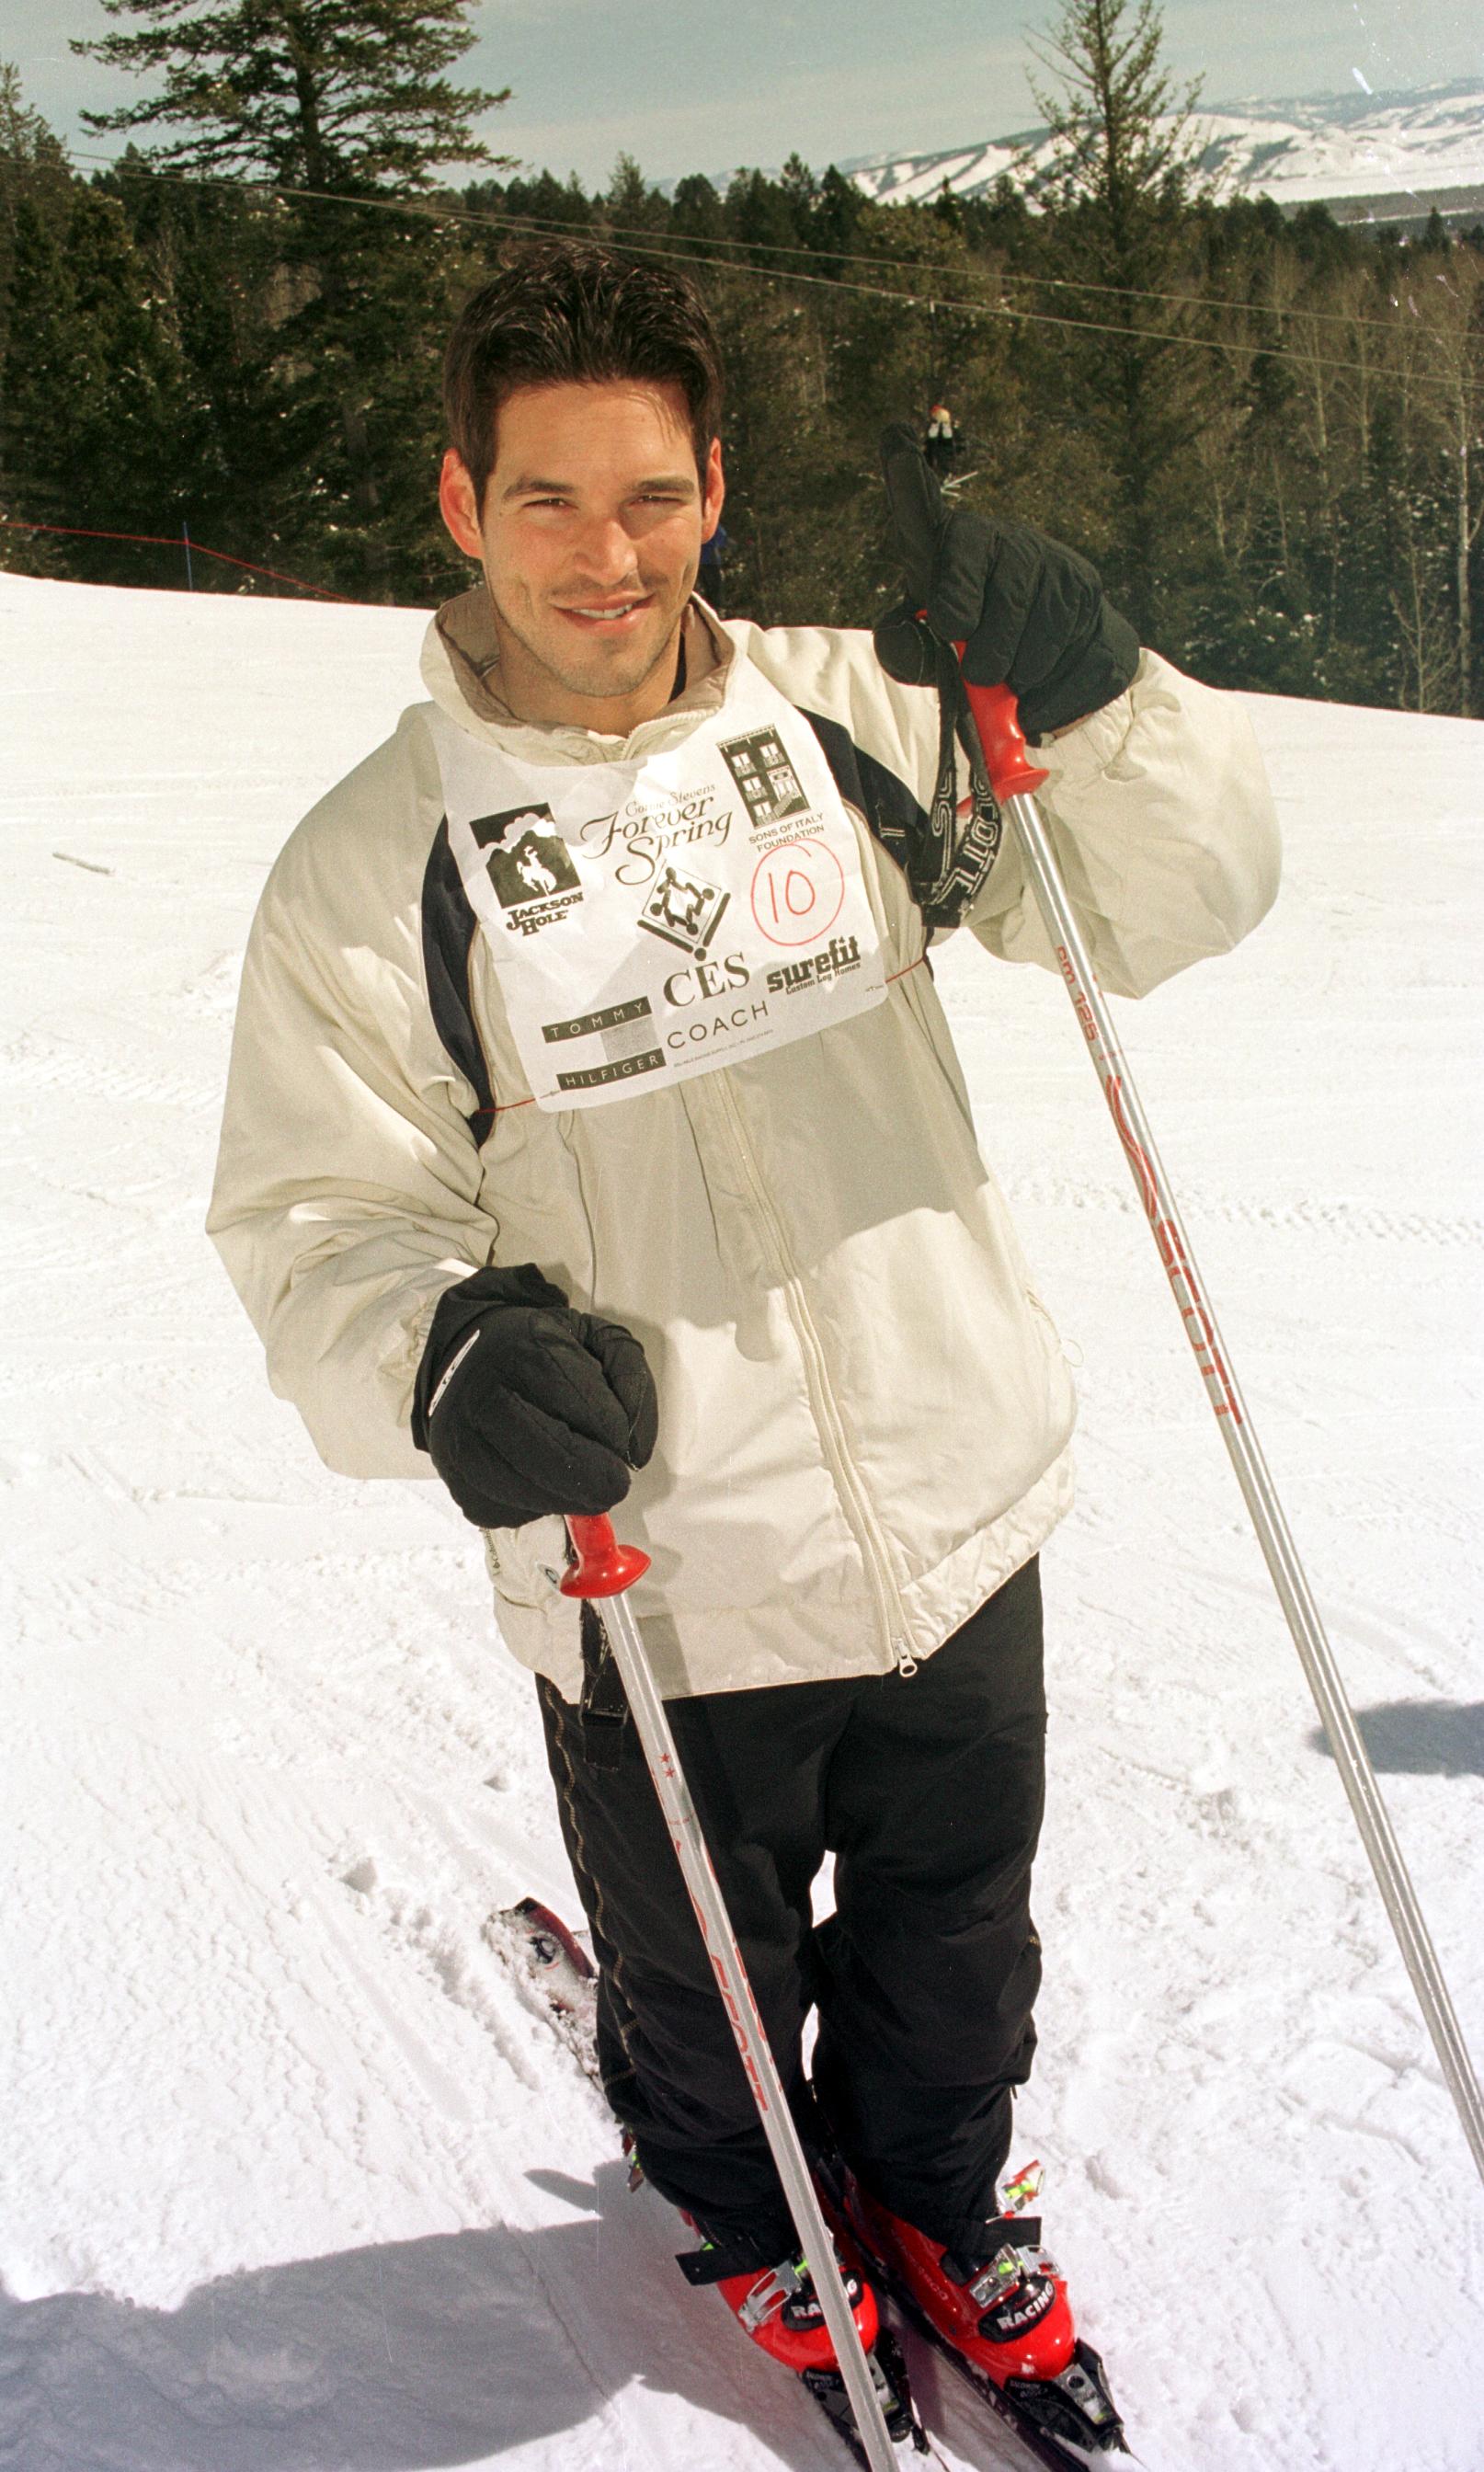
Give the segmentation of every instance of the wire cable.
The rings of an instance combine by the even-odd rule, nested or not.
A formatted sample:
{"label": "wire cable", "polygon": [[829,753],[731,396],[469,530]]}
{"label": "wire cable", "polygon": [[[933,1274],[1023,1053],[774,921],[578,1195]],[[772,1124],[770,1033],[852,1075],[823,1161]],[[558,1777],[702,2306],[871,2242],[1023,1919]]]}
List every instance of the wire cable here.
{"label": "wire cable", "polygon": [[[1308,352],[1293,355],[1281,344],[1191,335],[1020,307],[946,297],[934,287],[905,291],[782,268],[771,270],[702,253],[695,248],[635,235],[634,226],[612,226],[589,237],[616,239],[625,254],[648,257],[684,268],[704,268],[752,281],[796,283],[839,294],[893,300],[907,307],[946,310],[968,318],[1101,334],[1130,344],[1158,344],[1234,356],[1301,361],[1305,370],[1320,368],[1378,380],[1400,374],[1364,362]],[[248,194],[387,212],[445,225],[472,225],[487,230],[505,227],[573,235],[585,227],[398,198],[360,197],[222,176],[176,173],[107,157],[90,156],[122,177],[172,181],[191,187],[219,187]],[[1484,384],[1484,375],[1412,369],[1404,373],[1416,383],[1458,389]],[[1193,304],[1229,314],[1245,307],[1259,317],[1303,314],[1201,297]],[[728,238],[723,243],[780,253],[793,245],[736,242]],[[1373,321],[1389,333],[1406,334],[1409,330],[1399,321]],[[896,260],[877,261],[895,270]]]}
{"label": "wire cable", "polygon": [[189,552],[279,582],[346,606],[359,606],[353,599],[299,578],[212,549],[191,537],[187,542],[185,535],[151,535],[134,533],[67,526],[0,515],[0,524],[7,528],[66,536],[99,538],[165,547],[178,552],[188,548]]}
{"label": "wire cable", "polygon": [[[664,256],[669,243],[674,263],[700,265],[759,279],[796,280],[838,291],[903,299],[914,306],[936,306],[961,315],[1011,319],[1226,352],[1247,350],[1287,357],[1285,347],[1116,325],[1110,321],[1080,320],[1053,312],[948,298],[930,281],[907,292],[849,283],[842,279],[706,255],[683,234],[656,234],[648,227],[604,225],[599,237],[620,243],[627,253]],[[589,228],[555,219],[417,200],[328,192],[221,175],[176,172],[78,150],[78,159],[96,162],[123,178],[147,178],[192,186],[222,187],[248,194],[389,212],[423,220],[518,230],[548,236],[572,236]],[[1359,326],[1391,335],[1407,332],[1399,320],[1309,309],[1292,304],[1240,300],[1202,294],[1173,293],[996,270],[996,280],[1207,310],[1222,315],[1246,314],[1257,318],[1335,323],[1350,331]],[[932,262],[716,235],[705,238],[703,249],[751,250],[773,257],[796,255],[907,274]],[[1366,363],[1303,353],[1305,367],[1326,367],[1373,377],[1380,373]]]}

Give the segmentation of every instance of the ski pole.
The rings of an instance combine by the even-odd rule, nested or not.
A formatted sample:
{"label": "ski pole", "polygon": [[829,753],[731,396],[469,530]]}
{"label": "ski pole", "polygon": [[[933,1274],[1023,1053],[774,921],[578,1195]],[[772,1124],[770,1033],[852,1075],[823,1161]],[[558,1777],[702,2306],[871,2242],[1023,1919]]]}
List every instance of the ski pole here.
{"label": "ski pole", "polygon": [[625,1592],[649,1566],[649,1557],[617,1541],[607,1517],[572,1515],[566,1521],[577,1560],[560,1579],[561,1592],[572,1598],[605,1601],[604,1627],[761,2121],[816,2290],[870,2472],[898,2472],[899,2463],[824,2219],[683,1771],[671,1727]]}
{"label": "ski pole", "polygon": [[1446,1983],[1321,1618],[1220,1336],[1213,1309],[1097,981],[1034,794],[1048,776],[1029,760],[1013,693],[1005,687],[985,688],[964,682],[992,786],[1013,826],[1061,971],[1149,1223],[1207,1391],[1289,1627],[1386,1910],[1476,2166],[1484,2178],[1484,2103]]}

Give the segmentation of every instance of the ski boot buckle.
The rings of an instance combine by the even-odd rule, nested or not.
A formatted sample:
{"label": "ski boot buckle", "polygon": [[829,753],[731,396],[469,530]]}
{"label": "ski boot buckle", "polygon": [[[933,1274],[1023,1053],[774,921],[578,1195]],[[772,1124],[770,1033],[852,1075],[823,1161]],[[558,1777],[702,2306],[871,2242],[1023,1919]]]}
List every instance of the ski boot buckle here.
{"label": "ski boot buckle", "polygon": [[773,2316],[779,2312],[805,2288],[805,2277],[794,2261],[785,2261],[773,2270],[762,2273],[745,2297],[737,2313],[742,2323],[749,2333],[754,2333]]}
{"label": "ski boot buckle", "polygon": [[1025,2263],[1019,2250],[1007,2245],[1000,2249],[963,2287],[976,2305],[982,2310],[992,2307],[1009,2295],[1025,2278]]}

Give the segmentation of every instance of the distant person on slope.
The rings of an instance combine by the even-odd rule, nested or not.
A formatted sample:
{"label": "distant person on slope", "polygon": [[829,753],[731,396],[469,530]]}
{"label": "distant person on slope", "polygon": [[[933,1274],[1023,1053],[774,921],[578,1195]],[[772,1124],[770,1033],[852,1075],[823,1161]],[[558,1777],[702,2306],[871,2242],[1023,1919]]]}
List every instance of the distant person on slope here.
{"label": "distant person on slope", "polygon": [[[522,248],[465,307],[448,347],[442,512],[479,579],[429,625],[422,702],[297,828],[271,873],[247,955],[210,1227],[289,1397],[331,1466],[356,1476],[438,1476],[484,1538],[504,1641],[534,1673],[566,1841],[599,1960],[601,2068],[648,2176],[696,2226],[695,2277],[716,2281],[761,2343],[798,2367],[829,2342],[598,1620],[559,1594],[568,1514],[615,1508],[653,1560],[634,1604],[778,2060],[807,2136],[844,2156],[857,2222],[988,2376],[1055,2378],[1073,2343],[1065,2288],[1001,2194],[1014,2092],[1030,2071],[1041,1956],[1028,1898],[1044,1793],[1040,1549],[1072,1502],[1072,1384],[978,1141],[927,956],[930,937],[960,924],[994,957],[1055,966],[1020,859],[954,754],[953,639],[973,680],[1010,683],[1049,776],[1044,796],[1104,984],[1133,996],[1247,934],[1275,894],[1274,814],[1243,709],[1142,651],[1084,560],[1024,524],[941,509],[910,431],[886,442],[908,595],[870,635],[716,620],[692,594],[722,511],[721,369],[704,309],[677,274],[588,246]],[[810,1885],[833,1850],[836,1912],[815,1931]],[[811,2084],[799,2042],[813,2007],[820,2021]]]}
{"label": "distant person on slope", "polygon": [[696,589],[718,615],[722,613],[724,579],[723,563],[728,544],[728,536],[724,527],[718,522],[714,532],[701,542]]}

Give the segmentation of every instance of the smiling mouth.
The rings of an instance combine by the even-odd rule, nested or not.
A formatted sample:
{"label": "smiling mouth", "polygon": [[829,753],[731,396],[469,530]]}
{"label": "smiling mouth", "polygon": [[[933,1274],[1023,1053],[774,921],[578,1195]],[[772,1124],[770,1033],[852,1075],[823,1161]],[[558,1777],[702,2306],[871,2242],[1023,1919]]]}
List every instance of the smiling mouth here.
{"label": "smiling mouth", "polygon": [[651,596],[644,595],[610,605],[592,606],[571,605],[560,606],[560,614],[569,619],[589,626],[610,626],[624,623],[649,606]]}

